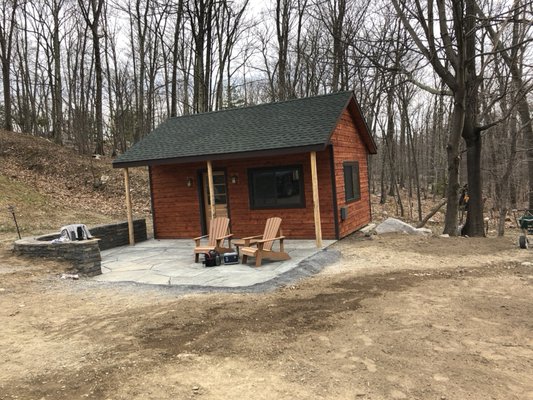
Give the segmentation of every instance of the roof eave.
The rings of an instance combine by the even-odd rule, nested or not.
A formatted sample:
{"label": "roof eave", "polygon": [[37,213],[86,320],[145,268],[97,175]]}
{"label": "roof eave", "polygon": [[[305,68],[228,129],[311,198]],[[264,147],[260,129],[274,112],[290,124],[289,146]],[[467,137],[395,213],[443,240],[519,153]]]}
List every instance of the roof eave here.
{"label": "roof eave", "polygon": [[276,156],[303,153],[314,151],[321,151],[326,149],[327,143],[321,143],[317,144],[304,146],[274,149],[242,152],[231,153],[211,154],[182,157],[177,157],[157,159],[127,161],[121,162],[116,160],[112,162],[113,168],[123,168],[175,164],[181,164],[206,161],[214,161],[240,159],[260,157]]}

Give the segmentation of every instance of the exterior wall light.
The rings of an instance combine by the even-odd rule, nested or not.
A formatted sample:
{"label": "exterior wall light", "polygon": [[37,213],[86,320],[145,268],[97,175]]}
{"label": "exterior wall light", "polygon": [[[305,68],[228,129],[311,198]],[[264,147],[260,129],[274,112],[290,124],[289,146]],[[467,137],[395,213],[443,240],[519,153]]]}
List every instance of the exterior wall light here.
{"label": "exterior wall light", "polygon": [[237,174],[233,174],[231,177],[231,183],[234,184],[238,183],[238,176]]}
{"label": "exterior wall light", "polygon": [[191,177],[187,177],[186,183],[187,187],[191,188],[193,185],[193,179]]}

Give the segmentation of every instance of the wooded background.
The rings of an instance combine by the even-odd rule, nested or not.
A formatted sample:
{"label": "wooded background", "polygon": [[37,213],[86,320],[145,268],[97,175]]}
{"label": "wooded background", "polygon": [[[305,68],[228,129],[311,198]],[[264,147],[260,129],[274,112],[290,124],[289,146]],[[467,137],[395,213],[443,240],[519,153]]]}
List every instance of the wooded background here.
{"label": "wooded background", "polygon": [[461,0],[398,0],[366,2],[351,0],[273,0],[263,3],[221,0],[3,0],[0,7],[0,49],[3,101],[0,105],[0,119],[5,130],[25,132],[76,148],[81,153],[116,154],[124,151],[168,117],[350,90],[354,91],[380,150],[371,162],[371,189],[385,203],[387,196],[395,196],[400,216],[406,213],[400,193],[405,192],[419,205],[415,211],[422,220],[421,197],[447,198],[445,233],[458,234],[458,193],[467,182],[471,201],[463,234],[483,236],[483,213],[490,209],[500,215],[499,234],[503,234],[505,216],[510,208],[533,208],[533,137],[531,114],[533,76],[532,31],[533,1]]}

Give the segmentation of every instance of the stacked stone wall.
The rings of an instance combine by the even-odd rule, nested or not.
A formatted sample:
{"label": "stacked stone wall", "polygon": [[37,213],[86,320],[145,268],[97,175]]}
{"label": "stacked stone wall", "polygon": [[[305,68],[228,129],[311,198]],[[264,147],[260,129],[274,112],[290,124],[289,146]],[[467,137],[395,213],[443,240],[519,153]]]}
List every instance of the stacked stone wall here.
{"label": "stacked stone wall", "polygon": [[[105,250],[116,247],[127,245],[129,244],[128,222],[121,222],[114,224],[109,224],[96,226],[89,229],[92,236],[100,239],[99,244],[101,250]],[[137,219],[133,221],[135,244],[147,240],[147,236],[146,219]]]}
{"label": "stacked stone wall", "polygon": [[[25,238],[15,241],[13,250],[15,254],[19,256],[53,258],[57,258],[66,260],[70,262],[72,266],[71,271],[79,274],[83,276],[93,276],[101,274],[101,255],[99,251],[129,244],[128,229],[127,221],[115,224],[101,225],[89,229],[94,239],[75,241],[71,241],[52,243],[53,240],[59,238],[59,233],[45,235],[34,238]],[[147,240],[146,223],[145,219],[138,219],[134,221],[134,234],[136,243]]]}

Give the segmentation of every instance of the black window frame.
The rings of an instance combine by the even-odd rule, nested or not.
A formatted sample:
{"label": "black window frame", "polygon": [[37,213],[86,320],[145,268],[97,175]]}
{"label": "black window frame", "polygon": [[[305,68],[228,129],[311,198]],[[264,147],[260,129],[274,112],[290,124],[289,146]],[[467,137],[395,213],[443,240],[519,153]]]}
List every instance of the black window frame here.
{"label": "black window frame", "polygon": [[[289,209],[304,208],[306,207],[305,196],[305,190],[303,168],[300,164],[297,165],[284,165],[264,167],[247,168],[248,182],[249,205],[251,210],[276,209]],[[299,182],[300,200],[297,204],[292,204],[288,205],[286,204],[267,205],[269,206],[261,205],[256,205],[254,197],[254,173],[259,172],[267,172],[271,171],[275,174],[276,171],[287,169],[293,169],[298,171]]]}
{"label": "black window frame", "polygon": [[[346,203],[349,203],[357,201],[361,199],[361,189],[360,170],[358,161],[349,161],[347,162],[343,162],[344,188],[345,195],[345,199]],[[348,192],[349,188],[348,181],[349,178],[346,173],[346,168],[350,168],[351,172],[352,180],[352,193]]]}

